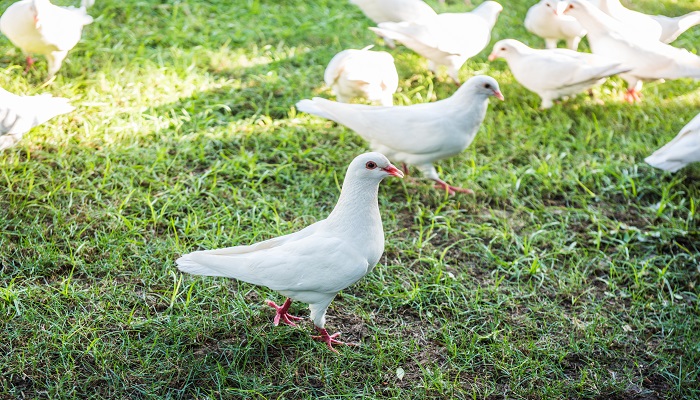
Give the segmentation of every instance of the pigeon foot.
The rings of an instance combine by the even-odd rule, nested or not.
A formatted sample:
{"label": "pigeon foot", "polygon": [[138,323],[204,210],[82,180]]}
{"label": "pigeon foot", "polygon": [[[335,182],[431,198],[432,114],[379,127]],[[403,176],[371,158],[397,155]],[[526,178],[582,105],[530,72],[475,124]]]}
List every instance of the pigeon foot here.
{"label": "pigeon foot", "polygon": [[435,188],[441,190],[447,191],[450,195],[454,195],[457,192],[468,194],[474,194],[474,192],[473,191],[469,189],[452,186],[445,182],[441,180],[438,179],[434,181],[436,181]]}
{"label": "pigeon foot", "polygon": [[630,103],[634,103],[638,101],[641,101],[641,92],[634,89],[628,89],[625,94],[624,97],[625,101]]}
{"label": "pigeon foot", "polygon": [[294,327],[298,325],[292,321],[302,320],[303,318],[291,315],[287,312],[292,302],[291,298],[287,298],[285,302],[282,306],[277,305],[276,303],[270,300],[266,301],[268,305],[276,309],[277,312],[274,318],[273,322],[274,326],[278,326],[281,321],[286,324]]}
{"label": "pigeon foot", "polygon": [[29,72],[35,62],[35,61],[30,55],[26,56],[26,65],[24,73],[26,73],[25,74]]}
{"label": "pigeon foot", "polygon": [[325,328],[314,327],[321,334],[317,336],[310,336],[314,339],[320,341],[325,342],[330,350],[336,353],[339,353],[334,347],[333,349],[333,344],[351,346],[357,346],[357,344],[351,343],[346,343],[335,339],[341,335],[340,331],[331,335],[330,336]]}

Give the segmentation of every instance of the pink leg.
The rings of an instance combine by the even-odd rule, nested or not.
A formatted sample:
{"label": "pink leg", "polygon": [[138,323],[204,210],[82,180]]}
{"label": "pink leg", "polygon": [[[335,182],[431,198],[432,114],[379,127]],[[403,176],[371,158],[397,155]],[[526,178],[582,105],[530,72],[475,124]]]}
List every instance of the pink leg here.
{"label": "pink leg", "polygon": [[338,353],[338,351],[334,349],[332,345],[334,344],[343,345],[354,346],[357,344],[344,342],[334,339],[341,335],[341,333],[337,332],[331,335],[330,336],[325,328],[314,327],[321,334],[317,336],[311,336],[313,339],[321,341],[326,343],[331,351]]}
{"label": "pink leg", "polygon": [[275,326],[279,325],[280,320],[286,324],[293,326],[297,326],[293,321],[301,320],[304,318],[294,316],[287,313],[288,310],[291,305],[292,301],[290,298],[287,298],[285,302],[282,306],[278,306],[277,304],[270,300],[266,301],[268,305],[276,309],[277,312],[274,318],[273,322]]}
{"label": "pink leg", "polygon": [[641,92],[640,92],[634,88],[632,88],[627,90],[624,96],[625,101],[632,103],[639,101],[641,101]]}
{"label": "pink leg", "polygon": [[474,194],[473,190],[458,187],[452,186],[445,182],[439,179],[434,180],[437,182],[435,186],[436,189],[443,190],[447,191],[450,195],[454,195],[456,191],[457,192],[468,194]]}
{"label": "pink leg", "polygon": [[29,71],[32,67],[35,62],[33,58],[32,57],[28,55],[26,58],[26,61],[27,65],[25,69],[25,73],[28,73]]}
{"label": "pink leg", "polygon": [[407,163],[402,163],[402,169],[404,173],[405,176],[408,176],[409,172],[408,167],[406,164]]}

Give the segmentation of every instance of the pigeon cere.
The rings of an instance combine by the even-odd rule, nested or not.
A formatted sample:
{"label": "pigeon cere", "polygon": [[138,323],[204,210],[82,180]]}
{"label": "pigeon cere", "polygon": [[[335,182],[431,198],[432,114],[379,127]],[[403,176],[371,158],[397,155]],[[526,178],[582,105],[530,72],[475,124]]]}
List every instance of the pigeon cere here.
{"label": "pigeon cere", "polygon": [[530,0],[519,2],[480,0],[212,0],[207,2],[130,0],[2,0],[0,14],[0,399],[76,398],[279,399],[700,399],[700,0]]}

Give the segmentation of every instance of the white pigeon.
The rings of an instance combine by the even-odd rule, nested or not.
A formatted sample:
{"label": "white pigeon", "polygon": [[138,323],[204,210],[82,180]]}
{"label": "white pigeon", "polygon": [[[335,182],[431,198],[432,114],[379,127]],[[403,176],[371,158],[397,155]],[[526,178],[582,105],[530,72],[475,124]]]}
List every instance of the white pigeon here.
{"label": "white pigeon", "polygon": [[583,53],[565,49],[533,49],[514,39],[505,39],[496,43],[489,57],[490,62],[501,56],[507,63],[513,75],[520,84],[539,95],[542,99],[541,108],[546,109],[551,107],[554,100],[579,93],[604,82],[607,77],[629,71],[618,63],[590,53]]}
{"label": "white pigeon", "polygon": [[632,29],[640,36],[650,39],[658,40],[665,43],[669,43],[673,41],[685,31],[694,26],[700,24],[700,11],[696,11],[677,17],[669,17],[661,15],[650,15],[629,9],[623,6],[619,0],[600,0],[598,6],[602,11],[623,23],[623,24]]}
{"label": "white pigeon", "polygon": [[398,87],[399,79],[393,58],[388,52],[368,50],[373,46],[368,46],[361,50],[349,49],[339,52],[332,58],[325,71],[324,78],[326,85],[331,88],[340,102],[350,102],[351,98],[361,97],[373,101],[379,101],[382,105],[389,106],[393,105],[393,95]]}
{"label": "white pigeon", "polygon": [[565,40],[568,48],[572,50],[577,50],[579,43],[586,32],[578,21],[574,18],[564,14],[568,3],[566,0],[541,0],[530,8],[527,13],[524,22],[525,28],[532,33],[544,39],[546,48],[551,49],[556,48],[558,40]]}
{"label": "white pigeon", "polygon": [[641,99],[640,91],[644,80],[687,78],[700,79],[700,57],[685,50],[673,47],[656,40],[649,40],[635,34],[634,30],[608,15],[585,0],[571,0],[566,12],[575,17],[587,31],[588,39],[592,52],[620,64],[631,71],[619,75],[628,83],[628,89],[624,99],[633,102]]}
{"label": "white pigeon", "polygon": [[676,137],[664,146],[645,159],[645,162],[656,168],[671,172],[675,172],[690,163],[695,162],[700,162],[700,114],[698,114],[686,125],[684,126]]}
{"label": "white pigeon", "polygon": [[[436,12],[427,4],[421,0],[350,0],[351,3],[359,7],[366,16],[377,24],[384,22],[393,22],[414,21],[436,16]],[[388,38],[384,38],[387,45],[393,49],[395,46],[394,41]]]}
{"label": "white pigeon", "polygon": [[0,88],[0,150],[3,150],[16,144],[22,138],[23,134],[27,132],[34,127],[43,123],[56,116],[67,113],[74,110],[74,107],[70,105],[68,99],[57,97],[53,97],[49,94],[45,94],[33,96],[19,96]]}
{"label": "white pigeon", "polygon": [[267,304],[277,310],[273,325],[278,325],[280,321],[292,326],[297,325],[293,322],[302,318],[288,314],[292,300],[308,303],[312,320],[319,335],[312,338],[325,342],[333,352],[333,344],[347,344],[336,340],[340,333],[329,335],[325,327],[325,317],[327,308],[338,292],[356,282],[370,272],[378,262],[384,250],[384,234],[378,204],[378,187],[381,180],[389,176],[403,177],[403,173],[391,164],[385,156],[379,153],[365,153],[356,157],[349,165],[337,204],[328,217],[294,233],[253,244],[206,251],[197,251],[182,256],[175,261],[181,271],[197,275],[228,277],[267,287],[288,297],[282,307],[269,300]]}
{"label": "white pigeon", "polygon": [[427,4],[421,0],[350,0],[351,3],[359,7],[367,17],[376,23],[389,22],[413,21],[437,15],[435,11]]}
{"label": "white pigeon", "polygon": [[459,85],[458,71],[468,59],[482,51],[489,43],[492,29],[502,8],[500,4],[494,1],[486,1],[470,12],[464,13],[443,13],[436,16],[418,21],[402,22],[384,22],[370,29],[381,36],[399,41],[412,50],[428,59],[428,68],[437,74],[437,65],[445,65],[451,78]]}
{"label": "white pigeon", "polygon": [[474,193],[470,190],[452,186],[440,179],[433,162],[459,154],[470,145],[483,121],[487,110],[489,97],[494,96],[503,100],[498,83],[490,76],[476,76],[471,78],[450,97],[436,102],[402,106],[389,107],[340,103],[320,98],[306,99],[297,103],[297,108],[302,111],[335,121],[353,130],[368,141],[371,149],[385,154],[392,159],[403,162],[405,172],[407,164],[414,165],[419,168],[424,175],[435,182],[437,187],[451,194],[455,192]]}
{"label": "white pigeon", "polygon": [[0,31],[27,56],[27,71],[33,63],[32,54],[39,54],[46,57],[48,64],[48,76],[52,77],[59,70],[66,55],[80,40],[83,27],[93,21],[92,17],[88,15],[86,9],[93,2],[84,0],[80,8],[55,6],[48,0],[21,0],[9,6],[0,18]]}

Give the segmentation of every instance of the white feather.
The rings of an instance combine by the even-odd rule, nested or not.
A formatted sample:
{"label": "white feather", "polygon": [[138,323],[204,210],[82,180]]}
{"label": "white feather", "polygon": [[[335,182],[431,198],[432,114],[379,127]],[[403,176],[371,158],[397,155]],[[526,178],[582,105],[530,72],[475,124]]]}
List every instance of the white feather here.
{"label": "white feather", "polygon": [[700,162],[700,113],[687,124],[683,127],[675,138],[645,159],[645,162],[657,168],[671,172],[675,172],[689,164],[695,162]]}
{"label": "white feather", "polygon": [[18,96],[0,88],[0,151],[12,146],[18,142],[24,134],[34,127],[43,123],[56,116],[67,113],[74,110],[74,107],[70,105],[68,99],[57,97],[53,97],[49,94],[45,94],[34,96]]}

